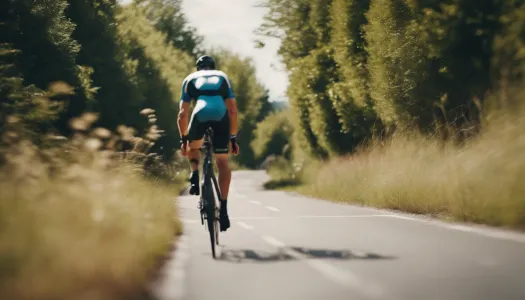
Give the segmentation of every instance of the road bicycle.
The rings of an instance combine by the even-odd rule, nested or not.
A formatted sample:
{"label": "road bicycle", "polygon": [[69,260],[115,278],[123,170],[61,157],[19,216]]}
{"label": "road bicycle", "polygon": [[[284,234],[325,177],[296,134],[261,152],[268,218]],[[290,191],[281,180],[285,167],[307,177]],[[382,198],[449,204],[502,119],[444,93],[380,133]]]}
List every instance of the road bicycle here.
{"label": "road bicycle", "polygon": [[[208,230],[210,238],[212,254],[213,258],[216,258],[215,246],[219,244],[219,217],[220,211],[217,199],[221,199],[218,183],[214,171],[212,161],[213,154],[212,153],[212,139],[213,131],[209,128],[208,128],[205,135],[203,147],[200,149],[204,151],[204,159],[202,173],[200,205],[201,224],[205,226],[205,230]],[[206,219],[206,226],[204,222]]]}

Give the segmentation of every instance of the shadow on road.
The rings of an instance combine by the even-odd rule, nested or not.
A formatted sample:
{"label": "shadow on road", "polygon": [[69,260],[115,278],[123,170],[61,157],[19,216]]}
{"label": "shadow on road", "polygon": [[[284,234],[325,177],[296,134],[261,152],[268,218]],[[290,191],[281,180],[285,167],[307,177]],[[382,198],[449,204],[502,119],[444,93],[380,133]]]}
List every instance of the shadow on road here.
{"label": "shadow on road", "polygon": [[223,249],[220,256],[216,260],[238,263],[263,262],[277,262],[297,260],[302,257],[306,259],[322,259],[345,260],[374,260],[395,259],[395,257],[381,255],[374,253],[367,253],[359,254],[346,250],[311,249],[302,247],[288,247],[285,249],[281,249],[275,252],[246,249]]}
{"label": "shadow on road", "polygon": [[277,190],[289,187],[292,187],[300,185],[299,181],[295,179],[283,179],[279,180],[270,180],[264,183],[263,185],[263,189],[266,190]]}

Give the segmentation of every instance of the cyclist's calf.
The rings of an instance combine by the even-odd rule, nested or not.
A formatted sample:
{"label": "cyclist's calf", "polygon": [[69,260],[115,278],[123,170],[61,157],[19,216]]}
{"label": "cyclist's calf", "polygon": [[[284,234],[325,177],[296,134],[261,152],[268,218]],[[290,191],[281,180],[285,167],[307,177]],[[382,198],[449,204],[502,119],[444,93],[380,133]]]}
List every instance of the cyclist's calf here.
{"label": "cyclist's calf", "polygon": [[218,177],[220,191],[222,200],[227,200],[229,192],[229,187],[231,180],[231,171],[229,165],[228,154],[215,154],[217,167],[219,171],[219,179]]}

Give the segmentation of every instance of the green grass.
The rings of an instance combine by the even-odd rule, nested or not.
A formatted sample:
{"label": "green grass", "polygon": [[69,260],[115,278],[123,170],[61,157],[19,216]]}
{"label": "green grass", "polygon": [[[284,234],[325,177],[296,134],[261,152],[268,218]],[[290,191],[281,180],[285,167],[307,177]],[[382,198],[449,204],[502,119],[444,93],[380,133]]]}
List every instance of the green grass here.
{"label": "green grass", "polygon": [[176,222],[173,201],[177,194],[174,188],[146,181],[138,176],[130,175],[129,171],[101,173],[72,167],[75,178],[41,179],[31,182],[14,180],[5,173],[0,177],[2,196],[0,204],[0,293],[7,299],[84,299],[88,300],[127,299],[140,292],[154,270],[156,260],[166,252],[176,233],[181,230],[180,224]]}
{"label": "green grass", "polygon": [[[314,163],[304,168],[301,173],[296,175],[301,177],[294,189],[304,194],[336,201],[392,209],[444,218],[491,225],[525,229],[525,115],[506,115],[493,119],[483,130],[483,134],[471,140],[464,147],[457,147],[450,143],[443,143],[433,138],[427,138],[414,134],[397,136],[383,144],[379,143],[352,156],[334,159],[326,163]],[[285,184],[291,177],[288,169],[280,178],[273,175],[274,181],[279,181]],[[276,173],[283,168],[276,168],[269,174]]]}
{"label": "green grass", "polygon": [[[124,160],[117,151],[101,149],[101,140],[91,138],[99,129],[58,146],[38,147],[29,142],[18,139],[16,132],[5,132],[0,143],[0,192],[0,293],[2,299],[19,300],[64,300],[68,299],[93,300],[144,299],[146,286],[155,274],[159,263],[170,248],[175,237],[182,229],[181,224],[176,218],[174,201],[182,187],[182,174],[165,179],[148,175],[144,168],[145,155],[129,153]],[[106,144],[111,146],[111,139],[105,134],[100,134],[106,137]]]}

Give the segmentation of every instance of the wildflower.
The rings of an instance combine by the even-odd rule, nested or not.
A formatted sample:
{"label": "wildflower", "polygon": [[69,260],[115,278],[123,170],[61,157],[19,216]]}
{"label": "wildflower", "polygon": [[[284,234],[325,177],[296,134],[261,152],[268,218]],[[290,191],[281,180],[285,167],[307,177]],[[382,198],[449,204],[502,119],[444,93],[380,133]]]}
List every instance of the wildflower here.
{"label": "wildflower", "polygon": [[155,110],[154,110],[150,108],[146,108],[144,109],[139,113],[144,116],[145,116],[155,113]]}
{"label": "wildflower", "polygon": [[49,90],[52,95],[72,95],[74,94],[74,90],[71,86],[64,82],[60,81],[56,82],[54,82],[49,85]]}
{"label": "wildflower", "polygon": [[135,131],[135,129],[123,125],[119,125],[117,128],[117,132],[121,135],[122,140],[123,140],[127,141],[132,139],[134,135]]}
{"label": "wildflower", "polygon": [[21,119],[15,116],[8,116],[7,119],[7,123],[12,124],[18,123],[20,120]]}
{"label": "wildflower", "polygon": [[69,123],[70,127],[75,130],[80,131],[84,131],[88,129],[89,125],[84,119],[80,118],[72,118]]}
{"label": "wildflower", "polygon": [[84,146],[88,151],[93,151],[93,152],[98,150],[102,147],[103,143],[99,139],[95,138],[90,138],[85,141]]}
{"label": "wildflower", "polygon": [[111,131],[107,130],[109,129],[99,127],[93,130],[93,135],[101,139],[109,139],[111,136]]}
{"label": "wildflower", "polygon": [[88,112],[81,115],[81,118],[89,124],[89,126],[98,120],[99,116],[97,113]]}

